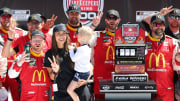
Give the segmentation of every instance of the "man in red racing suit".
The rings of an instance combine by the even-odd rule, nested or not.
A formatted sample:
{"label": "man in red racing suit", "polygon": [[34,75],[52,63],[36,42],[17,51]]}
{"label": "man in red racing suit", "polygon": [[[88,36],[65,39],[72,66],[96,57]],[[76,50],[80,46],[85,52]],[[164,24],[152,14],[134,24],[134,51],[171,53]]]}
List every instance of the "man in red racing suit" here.
{"label": "man in red racing suit", "polygon": [[94,86],[95,100],[104,100],[104,94],[100,94],[100,89],[99,80],[102,79],[112,79],[111,72],[114,72],[114,58],[115,60],[114,44],[115,32],[120,21],[120,17],[118,11],[111,9],[113,10],[108,10],[107,13],[105,20],[107,27],[105,30],[97,33],[97,39],[96,46],[94,48],[94,77]]}
{"label": "man in red racing suit", "polygon": [[[174,70],[178,70],[177,67],[180,61],[178,59],[179,54],[177,54],[178,46],[178,41],[168,36],[165,36],[164,32],[165,28],[165,21],[164,16],[163,16],[159,14],[155,14],[157,15],[153,15],[151,19],[151,28],[148,35],[145,39],[146,48],[145,57],[145,69],[148,74],[149,78],[149,79],[153,79],[156,82],[157,86],[157,93],[152,99],[167,101],[174,101],[174,84],[173,82]],[[119,34],[121,33],[117,33],[115,34]]]}
{"label": "man in red racing suit", "polygon": [[30,52],[31,56],[30,57],[30,61],[26,62],[25,57],[26,59],[27,53],[26,55],[24,51],[23,54],[18,56],[17,59],[17,60],[12,66],[8,72],[8,73],[11,78],[15,78],[20,75],[21,85],[21,94],[20,101],[49,101],[48,97],[48,93],[50,85],[50,80],[48,72],[46,68],[45,69],[43,64],[44,54],[42,50],[44,42],[44,33],[43,33],[40,31],[34,31],[31,36],[31,47]]}
{"label": "man in red racing suit", "polygon": [[[8,33],[11,27],[15,27],[14,29],[15,31],[15,36],[14,40],[18,40],[17,39],[25,34],[23,30],[19,28],[16,27],[16,21],[12,18],[12,13],[11,9],[7,8],[1,8],[2,15],[1,13],[0,17],[1,21],[0,36],[3,38],[4,42],[4,44],[7,42],[8,38]],[[8,75],[6,73],[6,76],[2,79],[4,79],[3,82],[3,86],[8,90],[9,88],[12,96],[13,101],[19,101],[18,91],[18,87],[19,85],[16,79],[10,79]],[[10,57],[8,57],[8,62],[7,69],[9,69],[12,64],[13,60],[15,59],[15,55],[14,55]],[[5,100],[8,101],[8,99]],[[0,78],[1,80],[1,76]]]}

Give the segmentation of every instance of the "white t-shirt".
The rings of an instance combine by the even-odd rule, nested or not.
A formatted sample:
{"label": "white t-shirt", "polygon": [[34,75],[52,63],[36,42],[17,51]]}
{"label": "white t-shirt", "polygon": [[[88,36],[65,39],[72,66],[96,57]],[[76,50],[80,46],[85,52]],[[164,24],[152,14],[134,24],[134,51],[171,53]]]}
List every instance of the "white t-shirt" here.
{"label": "white t-shirt", "polygon": [[78,46],[76,53],[74,53],[74,50],[69,50],[70,56],[72,61],[75,62],[75,66],[74,69],[75,71],[83,73],[91,71],[90,70],[90,64],[91,52],[91,48],[87,45],[83,45],[79,47]]}

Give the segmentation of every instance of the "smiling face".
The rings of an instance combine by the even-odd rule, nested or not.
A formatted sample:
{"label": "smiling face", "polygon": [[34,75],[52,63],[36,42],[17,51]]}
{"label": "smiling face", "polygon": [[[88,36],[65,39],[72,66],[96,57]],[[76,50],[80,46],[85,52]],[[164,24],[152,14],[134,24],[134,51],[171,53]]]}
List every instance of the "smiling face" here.
{"label": "smiling face", "polygon": [[43,40],[42,36],[38,35],[34,35],[36,36],[33,36],[30,42],[31,42],[31,48],[36,51],[39,52],[41,52],[43,48],[44,44],[44,38]]}
{"label": "smiling face", "polygon": [[172,16],[168,17],[169,25],[170,26],[173,28],[179,28],[180,26],[180,16],[176,16],[170,15]]}
{"label": "smiling face", "polygon": [[57,31],[59,32],[55,32],[55,39],[57,43],[58,48],[63,48],[64,46],[65,41],[66,43],[67,33],[64,31]]}
{"label": "smiling face", "polygon": [[69,24],[74,25],[74,26],[79,24],[80,22],[80,20],[81,14],[77,12],[70,12],[68,13],[69,21],[68,20]]}
{"label": "smiling face", "polygon": [[159,20],[160,21],[153,22],[152,24],[152,28],[151,28],[153,33],[155,33],[155,35],[160,36],[162,36],[165,30],[165,23],[164,22]]}
{"label": "smiling face", "polygon": [[27,23],[27,25],[28,31],[32,33],[33,31],[37,30],[41,30],[42,27],[40,22],[36,21],[37,20],[33,20]]}
{"label": "smiling face", "polygon": [[1,18],[1,25],[6,29],[8,29],[10,25],[11,15],[7,14],[6,14],[2,16],[1,16],[0,20]]}

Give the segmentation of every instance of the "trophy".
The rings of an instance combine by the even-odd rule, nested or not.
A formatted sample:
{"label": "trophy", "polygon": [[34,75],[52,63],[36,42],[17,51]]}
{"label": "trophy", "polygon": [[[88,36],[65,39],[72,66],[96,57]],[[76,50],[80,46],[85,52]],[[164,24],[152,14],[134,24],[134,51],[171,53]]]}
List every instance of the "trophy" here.
{"label": "trophy", "polygon": [[[112,80],[100,80],[100,91],[101,93],[105,93],[105,99],[108,100],[112,101],[125,100],[133,100],[131,99],[138,100],[142,99],[146,100],[150,100],[151,98],[151,93],[156,93],[157,91],[156,85],[154,81],[152,80],[148,80],[148,75],[145,71],[145,32],[140,29],[138,24],[123,24],[121,28],[116,31],[115,42],[115,72],[112,73]],[[116,96],[116,97],[113,96],[117,95]]]}

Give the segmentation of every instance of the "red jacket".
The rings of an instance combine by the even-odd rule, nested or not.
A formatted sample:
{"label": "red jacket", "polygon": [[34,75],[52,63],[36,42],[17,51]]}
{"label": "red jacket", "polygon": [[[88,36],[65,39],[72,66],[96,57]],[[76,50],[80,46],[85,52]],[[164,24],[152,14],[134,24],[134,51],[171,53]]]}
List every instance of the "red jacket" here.
{"label": "red jacket", "polygon": [[156,39],[151,37],[150,34],[146,37],[146,41],[147,53],[145,56],[145,62],[146,72],[148,73],[149,77],[149,79],[153,79],[156,82],[157,86],[157,99],[161,99],[164,101],[174,101],[174,85],[173,81],[174,73],[172,60],[175,58],[173,58],[174,50],[176,46],[173,42],[174,39],[170,37],[166,36],[165,37],[164,41],[162,42],[158,45],[158,43],[160,40],[161,39]]}
{"label": "red jacket", "polygon": [[50,85],[50,78],[48,73],[47,68],[44,68],[44,64],[43,62],[44,56],[39,56],[31,51],[31,59],[33,59],[29,62],[26,62],[20,67],[17,66],[17,63],[15,63],[13,67],[10,68],[13,68],[9,70],[9,76],[12,78],[14,78],[20,75],[21,85],[21,97],[20,101],[49,101],[48,96],[48,92]]}
{"label": "red jacket", "polygon": [[[5,44],[8,38],[8,31],[6,30],[1,26],[0,30],[0,34],[4,41],[4,45]],[[24,33],[23,30],[22,30],[18,28],[16,28],[15,30],[16,34],[15,32],[15,37],[13,41],[13,42],[19,38],[19,37],[23,36]],[[13,61],[15,58],[15,56],[12,56],[8,58],[8,63],[7,68],[11,68],[9,67],[11,66]],[[0,81],[3,81],[4,83],[5,79],[6,78],[2,78],[0,75]]]}
{"label": "red jacket", "polygon": [[97,36],[97,43],[94,49],[94,70],[93,74],[94,78],[94,90],[95,94],[100,94],[99,89],[100,85],[99,87],[99,79],[112,79],[111,72],[114,72],[114,61],[115,57],[114,46],[114,37],[115,33],[112,33],[108,31],[104,30],[104,31],[99,32]]}

